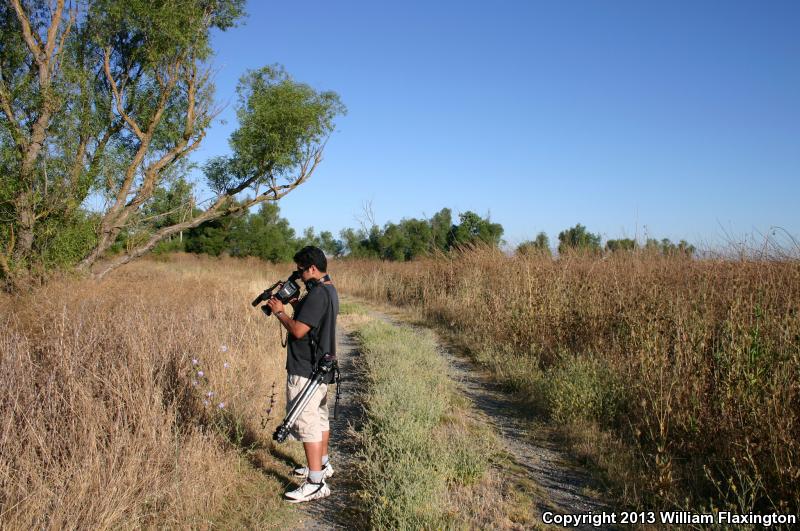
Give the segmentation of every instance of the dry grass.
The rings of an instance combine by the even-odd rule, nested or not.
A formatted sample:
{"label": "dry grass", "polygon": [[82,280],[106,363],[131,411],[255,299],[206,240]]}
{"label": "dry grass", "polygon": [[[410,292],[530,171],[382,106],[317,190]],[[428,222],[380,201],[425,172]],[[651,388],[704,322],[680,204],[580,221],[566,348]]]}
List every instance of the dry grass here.
{"label": "dry grass", "polygon": [[[731,507],[739,511],[776,509],[797,512],[800,499],[800,266],[797,261],[688,261],[633,254],[602,260],[576,257],[555,261],[534,257],[511,259],[491,251],[476,251],[459,257],[410,263],[338,262],[330,267],[340,290],[372,300],[406,305],[450,328],[470,343],[474,356],[543,411],[570,427],[573,443],[617,482],[622,497],[633,504],[656,500],[680,507]],[[287,267],[272,268],[256,261],[214,260],[180,256],[167,263],[143,262],[125,268],[100,283],[63,279],[19,298],[0,297],[0,523],[8,528],[260,527],[290,522],[293,512],[280,502],[287,465],[283,462],[299,456],[297,447],[273,452],[267,442],[282,412],[285,353],[278,341],[278,328],[248,304],[264,286],[289,272]],[[271,420],[262,425],[276,383]],[[213,403],[204,404],[208,391],[214,391]]]}
{"label": "dry grass", "polygon": [[[353,260],[336,265],[337,283],[345,292],[373,300],[408,305],[458,333],[470,343],[474,356],[493,370],[509,387],[530,397],[532,403],[557,420],[573,426],[590,425],[600,429],[591,441],[597,445],[596,460],[617,483],[620,493],[631,505],[655,500],[679,507],[713,506],[746,510],[797,511],[800,505],[800,261],[698,260],[661,257],[644,253],[598,258],[574,256],[554,261],[544,257],[509,258],[493,250],[477,250],[459,256],[403,264]],[[602,457],[624,452],[615,464]]]}
{"label": "dry grass", "polygon": [[[0,299],[0,420],[0,523],[10,528],[214,527],[220,525],[258,527],[292,520],[280,498],[284,487],[279,470],[287,465],[275,463],[264,444],[282,415],[285,352],[280,345],[276,326],[248,304],[267,284],[285,273],[255,261],[198,260],[184,255],[171,263],[143,262],[129,266],[100,283],[64,279],[21,297]],[[275,382],[277,390],[271,414],[267,415]]]}

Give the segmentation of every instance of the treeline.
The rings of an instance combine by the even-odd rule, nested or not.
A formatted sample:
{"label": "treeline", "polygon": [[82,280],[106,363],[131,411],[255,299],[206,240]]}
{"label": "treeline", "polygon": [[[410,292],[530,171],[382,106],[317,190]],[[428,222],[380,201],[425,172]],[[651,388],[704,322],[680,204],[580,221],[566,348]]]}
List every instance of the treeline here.
{"label": "treeline", "polygon": [[[603,247],[601,235],[587,231],[586,227],[579,223],[573,227],[560,232],[558,236],[558,254],[564,254],[575,251],[596,254],[643,250],[655,252],[668,256],[693,256],[697,248],[681,239],[677,244],[666,238],[659,240],[652,238],[648,238],[643,246],[635,239],[628,238],[607,240]],[[516,249],[517,254],[525,255],[543,253],[548,255],[552,254],[549,238],[544,232],[540,232],[535,239],[523,242]]]}
{"label": "treeline", "polygon": [[316,245],[332,256],[342,256],[341,242],[333,238],[332,232],[324,231],[317,234],[312,226],[298,236],[287,220],[279,215],[279,206],[275,203],[263,203],[256,212],[224,217],[208,222],[162,242],[155,249],[156,253],[183,251],[214,256],[227,255],[238,257],[254,256],[274,263],[291,261],[294,254],[301,247],[307,245]]}
{"label": "treeline", "polygon": [[348,228],[341,232],[342,244],[349,256],[356,258],[377,258],[396,261],[405,261],[469,245],[480,244],[494,246],[499,246],[502,242],[503,226],[470,211],[459,214],[458,223],[453,223],[452,212],[449,208],[444,208],[428,219],[404,219],[397,223],[388,222],[382,229],[374,224],[369,230]]}
{"label": "treeline", "polygon": [[[337,239],[329,230],[316,233],[312,226],[298,236],[285,218],[280,217],[278,205],[266,202],[257,213],[245,213],[208,222],[162,244],[158,251],[179,250],[216,256],[224,253],[233,256],[255,256],[272,262],[289,261],[298,247],[315,245],[323,249],[329,256],[378,259],[394,261],[407,261],[420,257],[433,255],[472,245],[496,247],[502,245],[503,226],[470,211],[459,214],[455,223],[451,209],[445,207],[428,219],[406,218],[397,223],[388,222],[382,228],[374,223],[369,227],[343,229]],[[598,254],[631,251],[642,249],[668,255],[692,256],[696,248],[683,240],[676,244],[667,239],[647,239],[643,246],[633,239],[609,239],[603,246],[601,236],[590,232],[581,223],[559,233],[557,250],[560,255],[576,251]],[[536,237],[517,246],[516,253],[521,255],[540,254],[553,255],[548,236],[541,231]],[[157,210],[170,211],[169,200]]]}
{"label": "treeline", "polygon": [[[155,251],[162,252],[179,250],[216,256],[223,254],[240,257],[255,256],[272,262],[289,261],[297,249],[305,245],[315,245],[323,249],[328,255],[405,261],[471,244],[500,245],[503,227],[472,212],[459,214],[458,223],[453,223],[451,209],[444,208],[429,219],[404,219],[398,223],[388,223],[382,228],[374,225],[369,229],[344,228],[337,240],[329,230],[316,233],[313,227],[307,228],[298,236],[285,218],[280,217],[278,204],[265,202],[255,213],[246,213],[210,221],[162,243]],[[171,205],[177,198],[164,196],[162,202],[153,202],[153,211],[172,212]],[[163,223],[172,223],[171,219],[165,219]]]}

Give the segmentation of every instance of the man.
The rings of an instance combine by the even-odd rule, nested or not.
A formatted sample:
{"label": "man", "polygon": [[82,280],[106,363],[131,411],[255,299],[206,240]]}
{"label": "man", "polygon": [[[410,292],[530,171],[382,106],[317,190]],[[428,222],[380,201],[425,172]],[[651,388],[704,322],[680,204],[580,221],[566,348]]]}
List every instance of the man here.
{"label": "man", "polygon": [[[336,355],[335,329],[339,306],[338,294],[327,273],[327,260],[322,250],[313,246],[308,246],[295,253],[294,260],[308,291],[304,298],[290,302],[294,308],[294,319],[288,316],[282,303],[273,297],[267,303],[275,316],[288,331],[287,356],[287,412],[304,387],[317,361],[328,353]],[[306,478],[299,488],[285,493],[286,500],[293,503],[303,502],[328,496],[331,492],[324,480],[334,474],[328,456],[329,427],[327,400],[327,384],[331,382],[333,375],[331,371],[298,418],[292,430],[292,437],[303,442],[308,466],[295,469],[294,475]]]}

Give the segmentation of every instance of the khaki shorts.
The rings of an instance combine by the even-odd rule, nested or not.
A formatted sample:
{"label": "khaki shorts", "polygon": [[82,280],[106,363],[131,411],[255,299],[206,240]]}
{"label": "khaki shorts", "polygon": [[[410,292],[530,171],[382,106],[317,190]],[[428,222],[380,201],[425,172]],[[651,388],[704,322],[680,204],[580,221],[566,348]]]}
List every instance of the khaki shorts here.
{"label": "khaki shorts", "polygon": [[[327,384],[320,384],[313,396],[297,419],[290,432],[290,438],[304,442],[322,442],[322,431],[329,431],[328,409],[327,402]],[[287,375],[287,414],[295,400],[302,391],[309,379],[296,375]]]}

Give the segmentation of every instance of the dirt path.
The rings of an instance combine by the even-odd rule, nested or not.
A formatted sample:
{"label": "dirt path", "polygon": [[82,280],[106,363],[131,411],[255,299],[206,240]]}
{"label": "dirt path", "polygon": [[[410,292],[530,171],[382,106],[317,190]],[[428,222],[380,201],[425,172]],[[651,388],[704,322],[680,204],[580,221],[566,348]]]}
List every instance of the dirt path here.
{"label": "dirt path", "polygon": [[[596,486],[587,471],[583,469],[561,448],[550,430],[543,426],[536,426],[531,417],[521,410],[521,406],[508,396],[468,359],[457,355],[442,345],[440,351],[450,364],[452,376],[486,421],[492,426],[516,464],[515,471],[511,472],[521,479],[535,484],[538,495],[535,500],[536,510],[539,517],[546,511],[563,514],[598,512],[610,509],[595,490]],[[576,529],[605,529],[586,525]]]}
{"label": "dirt path", "polygon": [[[593,483],[588,473],[577,465],[565,451],[561,449],[550,431],[541,427],[534,428],[533,420],[521,407],[495,384],[466,357],[458,355],[440,341],[440,353],[449,361],[451,376],[474,406],[477,418],[493,427],[503,446],[514,463],[508,488],[514,488],[515,482],[523,481],[534,484],[537,495],[532,502],[538,515],[546,511],[561,513],[577,513],[598,512],[608,509],[598,493],[592,490]],[[342,368],[342,382],[343,392],[337,419],[332,421],[331,459],[336,472],[328,481],[333,495],[322,500],[303,505],[304,519],[296,529],[350,529],[363,527],[364,518],[357,513],[358,501],[355,496],[358,486],[352,473],[357,444],[353,429],[358,427],[363,414],[357,390],[363,388],[363,375],[358,369],[358,346],[352,335],[340,327],[337,336],[338,343],[337,352]],[[383,313],[370,310],[370,316],[398,326],[409,326]],[[584,526],[576,529],[605,529],[601,527]]]}
{"label": "dirt path", "polygon": [[[537,494],[535,502],[538,520],[545,511],[563,514],[599,512],[610,508],[595,489],[597,486],[587,471],[578,465],[572,457],[560,447],[552,431],[541,425],[536,425],[533,417],[495,383],[467,357],[456,353],[457,349],[450,347],[440,338],[440,352],[450,365],[451,376],[474,406],[479,418],[493,427],[503,446],[515,462],[514,479],[534,484]],[[371,316],[398,326],[410,326],[384,314],[372,311]],[[586,525],[572,529],[592,530],[609,528]]]}

